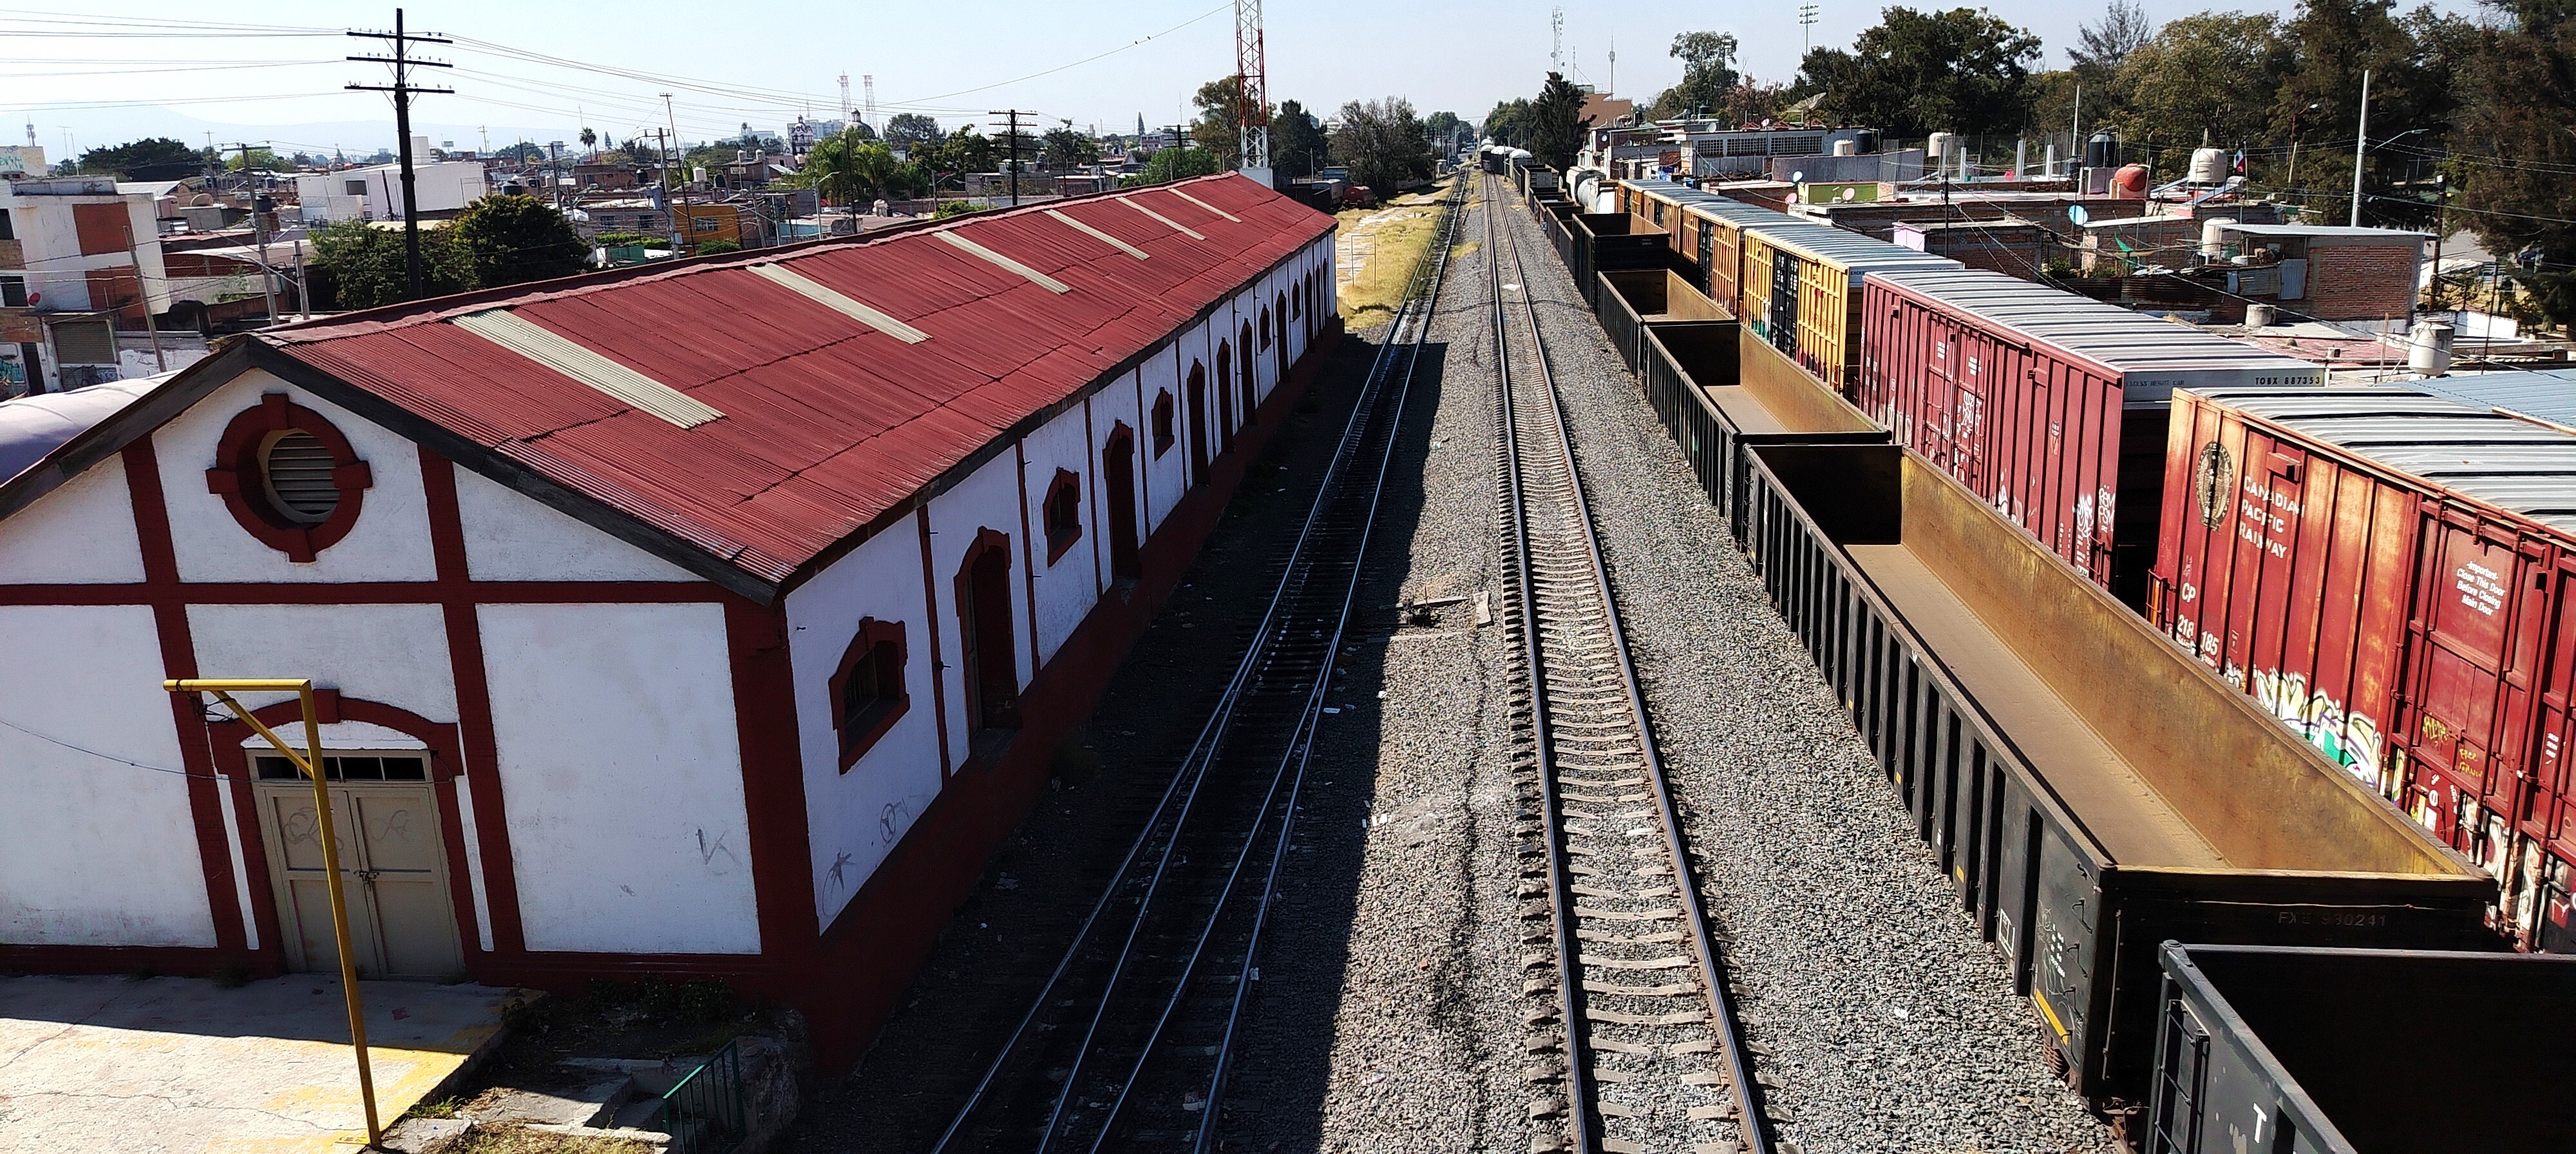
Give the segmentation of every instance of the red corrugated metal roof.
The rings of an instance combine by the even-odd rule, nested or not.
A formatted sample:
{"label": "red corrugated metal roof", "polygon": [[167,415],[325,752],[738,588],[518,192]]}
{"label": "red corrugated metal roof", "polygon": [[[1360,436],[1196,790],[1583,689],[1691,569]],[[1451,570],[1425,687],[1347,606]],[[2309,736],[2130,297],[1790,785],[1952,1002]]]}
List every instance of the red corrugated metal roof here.
{"label": "red corrugated metal roof", "polygon": [[[1333,228],[1333,219],[1236,175],[1185,182],[1192,195],[1242,219],[1232,222],[1164,188],[1053,202],[942,226],[1069,286],[1061,294],[918,229],[680,267],[655,275],[607,275],[554,282],[520,295],[482,296],[256,334],[281,353],[680,538],[772,585],[894,508],[1013,426],[1067,399],[1114,367],[1165,342],[1188,321]],[[684,429],[449,321],[497,307],[723,412],[722,418]],[[747,270],[752,263],[774,263],[930,334],[912,345]],[[1049,207],[1148,252],[1143,261],[1045,214]],[[1198,241],[1110,197],[1123,195],[1206,236]]]}

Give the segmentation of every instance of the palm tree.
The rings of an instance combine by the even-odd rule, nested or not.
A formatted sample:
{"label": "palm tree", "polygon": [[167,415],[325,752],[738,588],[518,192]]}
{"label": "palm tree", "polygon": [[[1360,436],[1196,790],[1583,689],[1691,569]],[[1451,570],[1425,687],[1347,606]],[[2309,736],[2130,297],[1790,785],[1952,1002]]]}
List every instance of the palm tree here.
{"label": "palm tree", "polygon": [[828,202],[837,201],[846,206],[861,198],[872,198],[884,191],[899,166],[886,146],[851,129],[814,144],[801,176]]}

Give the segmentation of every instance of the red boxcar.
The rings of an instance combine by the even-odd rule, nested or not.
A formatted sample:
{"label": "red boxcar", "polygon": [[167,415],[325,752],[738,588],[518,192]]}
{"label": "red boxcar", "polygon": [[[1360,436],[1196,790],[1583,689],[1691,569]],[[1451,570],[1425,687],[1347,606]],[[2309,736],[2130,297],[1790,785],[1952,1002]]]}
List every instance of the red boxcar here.
{"label": "red boxcar", "polygon": [[2063,557],[2133,606],[2141,604],[2154,558],[2162,497],[2166,404],[2175,387],[2321,384],[2321,369],[2307,362],[2016,278],[1979,270],[1889,272],[1868,277],[1863,308],[1863,351],[1854,403]]}
{"label": "red boxcar", "polygon": [[2216,389],[2175,394],[2150,617],[2176,641],[2504,882],[2504,913],[2526,943],[2555,952],[2576,952],[2570,933],[2570,863],[2576,863],[2576,788],[2562,752],[2570,740],[2576,633],[2576,434],[2402,388]]}

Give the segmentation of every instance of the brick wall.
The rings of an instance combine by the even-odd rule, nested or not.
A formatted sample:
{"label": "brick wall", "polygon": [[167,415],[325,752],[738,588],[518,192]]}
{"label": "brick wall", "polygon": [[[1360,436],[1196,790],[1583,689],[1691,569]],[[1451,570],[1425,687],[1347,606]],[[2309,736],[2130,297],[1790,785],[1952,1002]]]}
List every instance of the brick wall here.
{"label": "brick wall", "polygon": [[2420,256],[2420,243],[2411,240],[2395,244],[2317,245],[2309,248],[2308,301],[2291,305],[2321,320],[2356,320],[2408,316],[2416,296]]}
{"label": "brick wall", "polygon": [[1924,232],[1925,250],[1928,254],[1947,257],[1968,266],[2035,281],[2042,266],[2059,250],[2048,233],[2033,223],[2000,223],[1973,228],[1932,228]]}

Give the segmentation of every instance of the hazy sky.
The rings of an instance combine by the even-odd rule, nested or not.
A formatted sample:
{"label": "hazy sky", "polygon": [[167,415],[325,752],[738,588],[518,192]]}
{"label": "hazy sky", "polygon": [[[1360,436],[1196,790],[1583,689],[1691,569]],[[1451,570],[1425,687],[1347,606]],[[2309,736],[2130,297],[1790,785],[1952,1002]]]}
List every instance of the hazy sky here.
{"label": "hazy sky", "polygon": [[[733,134],[744,121],[775,131],[800,112],[836,116],[843,71],[859,103],[863,76],[874,75],[880,115],[924,111],[950,127],[1011,106],[1107,131],[1179,120],[1197,84],[1233,71],[1232,7],[1199,0],[1139,0],[1117,5],[989,0],[966,3],[820,3],[792,0],[736,5],[635,0],[575,5],[549,0],[437,0],[408,7],[409,26],[474,40],[425,51],[458,67],[422,70],[422,79],[458,90],[420,100],[416,132],[473,148],[484,125],[494,141],[572,139],[583,123],[618,138],[664,123],[660,92],[671,92],[681,135],[692,141]],[[30,122],[38,142],[59,157],[67,130],[83,149],[153,132],[200,142],[207,131],[303,149],[389,145],[393,135],[385,97],[341,90],[346,82],[384,83],[385,68],[340,60],[379,46],[336,34],[360,17],[389,28],[392,14],[314,0],[271,0],[255,6],[116,0],[99,16],[55,0],[51,9],[0,11],[0,142],[20,143]],[[1542,0],[1388,3],[1378,0],[1272,0],[1267,13],[1269,94],[1327,112],[1345,101],[1401,93],[1425,113],[1446,108],[1476,119],[1498,99],[1534,93],[1549,64],[1551,3]],[[1652,96],[1680,74],[1665,50],[1676,31],[1715,28],[1740,37],[1745,71],[1786,80],[1802,49],[1794,2],[1703,5],[1563,0],[1567,72],[1600,85],[1615,81],[1622,95]],[[1993,10],[2039,33],[2056,68],[2078,25],[2099,15],[2100,0],[2002,0]],[[1821,0],[1815,42],[1842,45],[1876,20],[1881,5]],[[2145,0],[2159,21],[2211,7],[2182,0]],[[2226,6],[2287,12],[2291,0]],[[270,28],[307,35],[241,35]]]}

